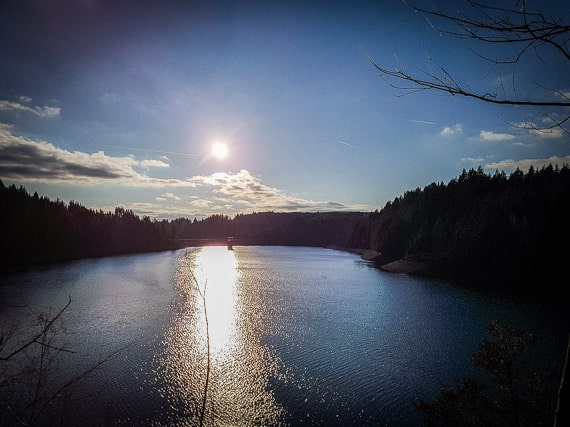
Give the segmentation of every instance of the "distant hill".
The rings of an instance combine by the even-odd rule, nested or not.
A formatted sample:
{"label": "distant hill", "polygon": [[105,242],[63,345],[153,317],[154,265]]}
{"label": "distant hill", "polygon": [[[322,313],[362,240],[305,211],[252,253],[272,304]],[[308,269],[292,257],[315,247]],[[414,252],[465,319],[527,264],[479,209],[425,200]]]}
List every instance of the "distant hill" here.
{"label": "distant hill", "polygon": [[336,246],[346,248],[360,248],[366,244],[355,232],[363,222],[368,222],[369,213],[354,212],[285,213],[266,212],[247,214],[238,214],[233,218],[223,215],[213,215],[201,221],[175,220],[174,224],[180,237],[194,239],[218,239],[222,240],[229,236],[233,237],[236,244],[241,245],[272,245],[295,246],[318,246],[323,247]]}

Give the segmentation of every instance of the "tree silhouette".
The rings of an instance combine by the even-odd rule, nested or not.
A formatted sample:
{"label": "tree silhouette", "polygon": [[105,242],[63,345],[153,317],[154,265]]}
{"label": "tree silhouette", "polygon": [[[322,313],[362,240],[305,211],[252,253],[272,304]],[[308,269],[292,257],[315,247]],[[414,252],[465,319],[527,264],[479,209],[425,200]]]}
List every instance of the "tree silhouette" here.
{"label": "tree silhouette", "polygon": [[55,315],[48,312],[37,313],[28,306],[9,306],[2,303],[5,307],[16,310],[28,310],[37,321],[35,332],[25,331],[25,325],[13,326],[6,323],[0,324],[0,425],[47,425],[58,421],[63,423],[62,415],[57,412],[61,409],[60,405],[70,398],[74,387],[87,378],[95,371],[117,354],[120,350],[110,353],[83,371],[73,375],[61,374],[62,353],[77,353],[62,342],[66,335],[62,319],[72,302],[70,297],[68,301]]}
{"label": "tree silhouette", "polygon": [[535,372],[526,365],[526,355],[537,343],[537,337],[522,330],[516,329],[497,320],[492,320],[488,328],[492,338],[482,342],[477,353],[473,355],[472,360],[475,366],[483,370],[490,378],[484,382],[472,379],[463,379],[454,387],[443,385],[440,396],[432,401],[422,401],[416,407],[426,425],[448,425],[477,426],[481,425],[498,426],[533,426],[552,425],[554,406],[550,397],[545,395],[545,373]]}
{"label": "tree silhouette", "polygon": [[[434,29],[440,33],[461,39],[474,40],[482,46],[479,50],[472,50],[478,60],[489,63],[491,69],[508,67],[512,84],[506,85],[502,77],[493,89],[477,88],[461,81],[434,58],[428,55],[426,65],[421,67],[399,64],[393,69],[381,64],[370,57],[369,60],[388,84],[406,94],[424,91],[433,91],[462,96],[493,104],[527,107],[546,107],[549,112],[544,126],[538,126],[530,120],[516,126],[544,132],[570,132],[568,127],[570,99],[566,80],[560,80],[568,74],[555,66],[548,69],[558,81],[556,86],[546,83],[549,79],[545,76],[541,76],[542,81],[520,82],[517,67],[525,56],[533,55],[535,60],[545,64],[550,54],[561,58],[567,70],[570,63],[570,25],[568,15],[557,11],[561,16],[553,16],[544,12],[539,8],[531,9],[526,0],[517,0],[508,8],[498,1],[496,5],[483,4],[473,0],[464,0],[462,10],[457,7],[451,10],[430,3],[427,8],[403,1],[413,10],[415,15],[422,15]],[[483,52],[490,46],[508,46],[509,53],[502,56],[491,56]],[[527,97],[531,86],[533,91],[538,91],[537,97]],[[491,80],[484,76],[483,80]]]}

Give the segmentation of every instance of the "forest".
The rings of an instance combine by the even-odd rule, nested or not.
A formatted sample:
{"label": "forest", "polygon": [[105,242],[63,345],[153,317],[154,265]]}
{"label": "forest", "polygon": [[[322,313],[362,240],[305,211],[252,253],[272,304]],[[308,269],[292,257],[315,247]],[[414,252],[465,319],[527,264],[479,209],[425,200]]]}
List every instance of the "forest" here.
{"label": "forest", "polygon": [[570,170],[567,164],[560,168],[549,165],[537,170],[531,167],[527,173],[517,170],[508,175],[504,172],[486,173],[481,168],[466,170],[446,184],[442,182],[408,191],[374,212],[261,213],[239,214],[235,216],[215,215],[200,220],[186,218],[159,220],[138,216],[130,210],[118,206],[113,213],[90,209],[72,201],[50,200],[35,193],[31,196],[24,187],[6,186],[0,181],[0,275],[40,265],[84,258],[176,249],[189,239],[199,242],[219,241],[232,236],[236,245],[278,245],[338,247],[350,250],[372,250],[381,254],[376,261],[381,264],[400,259],[429,264],[433,275],[447,278],[478,287],[491,287],[501,290],[560,292],[563,284],[552,278],[568,258],[567,243],[570,237]]}
{"label": "forest", "polygon": [[380,212],[372,214],[370,219],[356,234],[367,237],[371,248],[383,253],[387,261],[400,258],[427,262],[435,267],[439,275],[479,287],[491,287],[517,291],[564,292],[559,274],[569,255],[567,244],[570,236],[570,170],[567,164],[560,168],[549,165],[536,171],[532,166],[526,174],[517,169],[509,175],[498,171],[491,175],[485,174],[481,167],[465,171],[447,184],[433,183],[423,188],[410,191],[390,202]]}

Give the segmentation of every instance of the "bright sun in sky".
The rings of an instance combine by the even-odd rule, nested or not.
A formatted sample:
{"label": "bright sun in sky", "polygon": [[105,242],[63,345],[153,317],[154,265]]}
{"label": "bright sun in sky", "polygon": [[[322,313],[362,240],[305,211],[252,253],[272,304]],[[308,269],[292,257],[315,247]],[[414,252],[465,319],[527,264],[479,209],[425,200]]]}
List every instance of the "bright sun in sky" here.
{"label": "bright sun in sky", "polygon": [[217,142],[212,146],[212,155],[218,159],[222,159],[226,157],[228,153],[228,149],[225,143]]}

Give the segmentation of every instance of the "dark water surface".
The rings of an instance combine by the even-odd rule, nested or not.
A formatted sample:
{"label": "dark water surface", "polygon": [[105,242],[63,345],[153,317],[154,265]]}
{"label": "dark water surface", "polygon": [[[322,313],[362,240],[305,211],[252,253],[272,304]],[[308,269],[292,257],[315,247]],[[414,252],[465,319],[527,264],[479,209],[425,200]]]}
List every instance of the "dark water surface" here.
{"label": "dark water surface", "polygon": [[[85,379],[76,382],[64,399],[58,399],[46,409],[49,421],[70,425],[200,425],[233,426],[256,425],[419,425],[414,403],[437,396],[441,384],[475,373],[470,360],[480,341],[488,337],[486,326],[494,318],[544,336],[541,363],[559,368],[567,334],[560,312],[549,307],[494,299],[438,281],[382,272],[350,253],[317,248],[281,247],[237,247],[232,252],[223,247],[205,247],[177,251],[74,262],[0,279],[0,321],[5,331],[19,329],[13,341],[32,332],[33,313],[49,310],[54,313],[72,299],[72,303],[63,316],[64,331],[57,338],[76,353],[61,353],[49,376],[55,385],[70,380],[110,354],[117,353]],[[22,404],[29,395],[24,393],[18,402]]]}

